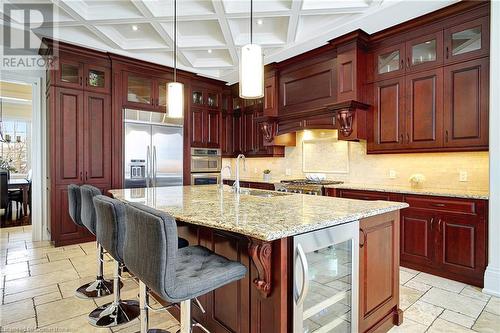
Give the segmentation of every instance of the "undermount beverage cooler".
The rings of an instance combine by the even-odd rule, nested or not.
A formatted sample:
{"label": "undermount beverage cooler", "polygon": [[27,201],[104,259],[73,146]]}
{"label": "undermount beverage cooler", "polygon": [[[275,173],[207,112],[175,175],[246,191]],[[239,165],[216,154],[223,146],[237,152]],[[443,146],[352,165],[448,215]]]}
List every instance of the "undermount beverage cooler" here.
{"label": "undermount beverage cooler", "polygon": [[358,332],[358,279],[359,245],[359,222],[348,223],[300,235],[294,237],[294,277],[293,281],[294,293],[293,309],[294,313],[293,332],[297,333]]}

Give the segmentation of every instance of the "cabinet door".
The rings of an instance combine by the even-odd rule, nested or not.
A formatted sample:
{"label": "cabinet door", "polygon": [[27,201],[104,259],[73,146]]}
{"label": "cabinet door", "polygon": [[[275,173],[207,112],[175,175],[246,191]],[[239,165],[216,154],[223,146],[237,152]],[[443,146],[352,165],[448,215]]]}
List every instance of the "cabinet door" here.
{"label": "cabinet door", "polygon": [[63,87],[78,89],[83,89],[83,65],[81,62],[60,58],[59,61],[59,70],[55,72],[55,81],[58,86]]}
{"label": "cabinet door", "polygon": [[488,147],[489,81],[489,62],[488,58],[484,58],[463,63],[447,66],[444,70],[444,126],[445,134],[444,143],[445,147]]}
{"label": "cabinet door", "polygon": [[475,20],[469,21],[445,30],[444,34],[445,44],[445,63],[449,63],[462,61],[489,55],[489,17],[484,17]]}
{"label": "cabinet door", "polygon": [[82,90],[69,89],[63,88],[56,88],[55,116],[52,133],[53,133],[55,142],[53,154],[51,158],[55,166],[55,183],[60,185],[64,184],[79,183],[83,182],[84,160],[84,130],[83,126],[84,120],[84,94]]}
{"label": "cabinet door", "polygon": [[191,147],[204,147],[206,143],[205,137],[206,127],[206,113],[204,109],[196,108],[191,108]]}
{"label": "cabinet door", "polygon": [[390,78],[403,75],[405,71],[405,44],[403,43],[380,49],[376,50],[373,55],[374,60],[375,76],[377,80]]}
{"label": "cabinet door", "polygon": [[207,113],[207,137],[206,141],[208,147],[215,148],[220,148],[220,131],[221,113],[216,110],[209,110]]}
{"label": "cabinet door", "polygon": [[253,112],[247,112],[243,114],[243,133],[242,138],[243,138],[242,142],[243,146],[242,149],[244,153],[253,153],[254,151],[255,128],[254,123],[254,116]]}
{"label": "cabinet door", "polygon": [[406,112],[407,116],[406,123],[406,142],[409,148],[422,148],[441,147],[443,142],[443,87],[442,79],[443,75],[442,68],[413,74],[406,76]]}
{"label": "cabinet door", "polygon": [[435,33],[419,37],[406,42],[406,62],[407,72],[422,70],[441,65],[443,62],[443,32],[440,31]]}
{"label": "cabinet door", "polygon": [[233,150],[232,155],[236,155],[242,152],[243,150],[243,118],[240,112],[236,113],[233,113],[232,120],[233,121],[232,128],[233,140],[233,144],[232,148]]}
{"label": "cabinet door", "polygon": [[265,79],[264,84],[264,92],[263,107],[263,111],[264,115],[271,116],[278,116],[278,107],[277,103],[278,99],[277,92],[277,80],[276,76],[272,76]]}
{"label": "cabinet door", "polygon": [[359,284],[360,282],[359,307],[359,332],[366,332],[381,319],[392,313],[397,312],[397,305],[399,301],[399,215],[398,211],[360,220]]}
{"label": "cabinet door", "polygon": [[439,218],[437,224],[439,250],[436,252],[437,256],[436,261],[445,271],[465,276],[478,277],[481,281],[486,265],[486,221],[475,215],[447,213],[445,214],[439,214]]}
{"label": "cabinet door", "polygon": [[92,65],[90,64],[84,64],[84,83],[86,91],[90,91],[109,94],[111,90],[110,69],[105,67]]}
{"label": "cabinet door", "polygon": [[205,105],[205,93],[204,89],[193,87],[192,90],[191,103],[193,106],[197,106],[201,107],[201,106]]}
{"label": "cabinet door", "polygon": [[155,83],[155,87],[154,91],[156,95],[155,98],[154,103],[156,107],[158,112],[162,112],[165,113],[167,109],[167,105],[168,101],[167,97],[168,91],[168,81],[166,80],[156,80]]}
{"label": "cabinet door", "polygon": [[222,119],[221,124],[222,122],[222,127],[220,132],[220,136],[221,150],[223,156],[229,156],[229,157],[233,155],[233,118],[232,114],[225,112],[221,114]]}
{"label": "cabinet door", "polygon": [[398,78],[381,81],[374,84],[374,98],[373,123],[374,137],[372,150],[384,150],[399,149],[403,148],[405,132],[404,93],[405,89],[404,84],[404,78]]}
{"label": "cabinet door", "polygon": [[133,108],[138,108],[142,109],[151,110],[154,108],[154,82],[152,78],[133,73],[124,72],[124,90],[127,94],[123,96],[125,106]]}
{"label": "cabinet door", "polygon": [[434,233],[433,229],[436,227],[437,223],[434,212],[430,211],[426,211],[410,208],[401,210],[401,234],[400,239],[401,249],[401,261],[403,266],[408,263],[427,266],[431,265],[434,257],[435,249]]}
{"label": "cabinet door", "polygon": [[218,109],[220,106],[219,94],[217,91],[213,91],[210,90],[206,91],[206,104],[209,108],[214,109]]}
{"label": "cabinet door", "polygon": [[102,94],[87,92],[85,93],[84,120],[84,132],[85,152],[84,156],[85,164],[85,183],[102,183],[107,184],[111,182],[111,107],[110,95]]}
{"label": "cabinet door", "polygon": [[360,190],[356,190],[338,189],[338,197],[351,199],[364,200],[380,200],[391,201],[392,193],[382,192],[364,191]]}

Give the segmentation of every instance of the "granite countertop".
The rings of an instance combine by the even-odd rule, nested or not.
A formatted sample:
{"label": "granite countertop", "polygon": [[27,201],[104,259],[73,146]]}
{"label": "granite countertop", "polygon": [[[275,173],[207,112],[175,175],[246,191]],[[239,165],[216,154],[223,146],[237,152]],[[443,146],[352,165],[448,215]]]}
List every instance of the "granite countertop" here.
{"label": "granite countertop", "polygon": [[384,192],[388,192],[408,194],[438,196],[473,199],[481,199],[485,200],[489,199],[489,195],[488,191],[469,190],[445,189],[421,188],[414,188],[410,186],[381,185],[372,184],[350,183],[342,183],[344,184],[327,185],[326,188],[330,188],[349,189]]}
{"label": "granite countertop", "polygon": [[[380,201],[365,201],[328,197],[298,194],[280,193],[276,196],[270,197],[262,197],[246,194],[237,195],[225,184],[222,189],[217,185],[207,185],[203,186],[189,186],[163,187],[144,189],[121,189],[108,191],[117,199],[128,202],[138,202],[170,214],[179,221],[237,233],[265,241],[271,241],[357,220],[409,207],[404,203]],[[253,190],[260,193],[278,193],[273,191]]]}

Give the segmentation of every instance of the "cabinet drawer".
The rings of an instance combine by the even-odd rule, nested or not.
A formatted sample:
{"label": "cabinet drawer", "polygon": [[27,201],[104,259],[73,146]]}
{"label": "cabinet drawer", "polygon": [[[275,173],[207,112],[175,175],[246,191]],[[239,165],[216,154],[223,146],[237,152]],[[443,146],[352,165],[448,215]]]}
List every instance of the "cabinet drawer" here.
{"label": "cabinet drawer", "polygon": [[466,213],[471,214],[477,214],[476,202],[468,200],[464,200],[453,198],[437,198],[414,196],[405,196],[405,202],[409,204],[413,208],[419,208],[445,211]]}

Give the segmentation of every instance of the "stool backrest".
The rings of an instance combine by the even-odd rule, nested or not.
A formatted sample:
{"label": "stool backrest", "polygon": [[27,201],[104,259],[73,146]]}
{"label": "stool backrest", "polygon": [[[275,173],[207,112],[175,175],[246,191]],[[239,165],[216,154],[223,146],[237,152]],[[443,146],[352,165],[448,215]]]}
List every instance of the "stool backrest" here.
{"label": "stool backrest", "polygon": [[130,203],[126,205],[126,231],[124,251],[124,261],[127,268],[150,288],[160,296],[167,294],[175,287],[175,281],[176,261],[178,242],[177,226],[174,218],[167,214],[140,204],[134,203]]}
{"label": "stool backrest", "polygon": [[7,208],[9,203],[8,194],[8,171],[1,169],[0,172],[0,209],[5,209]]}
{"label": "stool backrest", "polygon": [[81,197],[80,186],[73,184],[68,185],[68,204],[69,214],[73,222],[78,226],[85,227],[82,222],[81,217]]}
{"label": "stool backrest", "polygon": [[125,204],[117,200],[101,195],[93,197],[96,213],[96,233],[97,241],[113,258],[119,262],[123,262],[123,250],[125,235],[125,223],[126,217],[125,208]]}
{"label": "stool backrest", "polygon": [[81,218],[82,222],[85,226],[92,234],[96,235],[96,218],[95,207],[93,201],[93,197],[101,194],[101,191],[97,188],[93,186],[89,185],[83,185],[80,187],[81,193]]}

